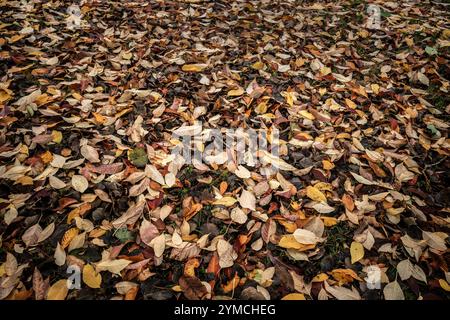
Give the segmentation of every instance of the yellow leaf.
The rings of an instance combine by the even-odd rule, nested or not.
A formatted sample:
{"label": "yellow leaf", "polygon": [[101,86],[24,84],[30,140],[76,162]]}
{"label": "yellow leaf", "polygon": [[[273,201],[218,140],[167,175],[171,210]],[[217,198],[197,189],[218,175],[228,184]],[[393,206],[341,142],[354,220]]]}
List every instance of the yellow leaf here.
{"label": "yellow leaf", "polygon": [[292,233],[297,229],[297,227],[296,223],[285,220],[279,220],[278,222],[283,226],[284,226],[287,232]]}
{"label": "yellow leaf", "polygon": [[380,88],[378,84],[371,84],[371,88],[374,93],[377,94],[379,93],[379,90]]}
{"label": "yellow leaf", "polygon": [[95,229],[90,232],[89,235],[90,238],[98,238],[104,235],[107,231],[103,229],[97,228],[99,229]]}
{"label": "yellow leaf", "polygon": [[132,108],[129,108],[125,109],[121,111],[114,116],[115,118],[119,118],[127,113],[132,111],[134,109]]}
{"label": "yellow leaf", "polygon": [[315,187],[311,186],[308,186],[306,189],[307,196],[313,200],[315,201],[322,202],[326,202],[326,197],[320,190]]}
{"label": "yellow leaf", "polygon": [[231,206],[238,201],[234,198],[229,196],[225,196],[220,199],[217,200],[212,204],[216,205]]}
{"label": "yellow leaf", "polygon": [[446,29],[444,30],[443,31],[441,37],[442,38],[446,39],[450,39],[450,29]]}
{"label": "yellow leaf", "polygon": [[5,89],[0,89],[0,103],[2,103],[8,100],[12,97],[10,93],[11,92],[10,90],[6,91]]}
{"label": "yellow leaf", "polygon": [[9,43],[12,43],[16,42],[25,37],[25,35],[16,35],[12,36],[9,40]]}
{"label": "yellow leaf", "polygon": [[337,224],[337,219],[333,217],[320,217],[323,221],[325,226],[328,227],[329,227],[333,226]]}
{"label": "yellow leaf", "polygon": [[96,121],[97,122],[101,124],[102,124],[106,121],[106,117],[98,113],[94,112],[93,113],[94,117]]}
{"label": "yellow leaf", "polygon": [[302,117],[307,118],[305,119],[313,120],[315,119],[314,115],[313,115],[309,112],[305,110],[300,110],[299,113]]}
{"label": "yellow leaf", "polygon": [[369,32],[367,30],[363,29],[359,31],[358,30],[358,35],[359,35],[363,38],[367,38],[369,36]]}
{"label": "yellow leaf", "polygon": [[439,283],[442,289],[444,289],[446,291],[450,291],[450,286],[448,282],[443,279],[439,279]]}
{"label": "yellow leaf", "polygon": [[351,138],[350,134],[346,133],[341,133],[337,135],[336,138],[337,139],[349,139]]}
{"label": "yellow leaf", "polygon": [[183,292],[183,289],[180,287],[182,286],[176,285],[171,288],[171,289],[176,292]]}
{"label": "yellow leaf", "polygon": [[130,60],[132,57],[132,53],[130,52],[126,52],[122,53],[122,58],[125,60]]}
{"label": "yellow leaf", "polygon": [[73,239],[74,237],[78,235],[79,231],[77,228],[72,228],[68,230],[67,230],[63,236],[61,242],[61,247],[64,249],[68,246]]}
{"label": "yellow leaf", "polygon": [[334,168],[336,166],[333,163],[328,160],[323,160],[322,163],[324,170],[330,170]]}
{"label": "yellow leaf", "polygon": [[306,300],[305,296],[303,295],[305,294],[297,293],[292,293],[287,295],[280,299],[283,300]]}
{"label": "yellow leaf", "polygon": [[332,70],[331,69],[331,68],[325,66],[321,68],[320,71],[321,75],[324,76],[330,74]]}
{"label": "yellow leaf", "polygon": [[304,65],[305,61],[303,58],[297,58],[295,62],[295,65],[298,67],[300,67]]}
{"label": "yellow leaf", "polygon": [[48,102],[50,98],[47,94],[44,93],[44,94],[39,95],[34,102],[35,103],[39,106],[40,106]]}
{"label": "yellow leaf", "polygon": [[405,37],[405,41],[408,46],[411,47],[414,45],[414,41],[411,37],[407,37],[406,39]]}
{"label": "yellow leaf", "polygon": [[331,271],[331,274],[335,280],[339,282],[339,286],[352,282],[356,280],[362,281],[362,279],[358,277],[358,275],[353,270],[349,269],[335,269]]}
{"label": "yellow leaf", "polygon": [[239,89],[230,90],[227,95],[230,96],[241,96],[244,92],[245,91],[241,88],[237,88]]}
{"label": "yellow leaf", "polygon": [[253,63],[251,67],[254,69],[259,70],[263,70],[265,66],[266,65],[262,62],[260,61],[255,62],[254,65]]}
{"label": "yellow leaf", "polygon": [[289,91],[285,91],[287,92],[283,92],[282,95],[283,96],[286,98],[286,101],[290,107],[293,107],[295,101],[297,100],[295,92]]}
{"label": "yellow leaf", "polygon": [[255,112],[258,114],[262,114],[266,113],[268,106],[266,102],[265,101],[260,103],[259,103],[257,107],[255,108]]}
{"label": "yellow leaf", "polygon": [[314,183],[314,187],[321,191],[325,191],[324,190],[332,192],[333,190],[333,186],[331,184],[323,182],[319,182],[315,184]]}
{"label": "yellow leaf", "polygon": [[313,244],[302,244],[297,241],[294,237],[293,235],[283,235],[280,240],[278,244],[278,246],[279,246],[286,249],[295,249],[301,251],[305,251],[311,249],[312,249],[316,246]]}
{"label": "yellow leaf", "polygon": [[345,99],[345,102],[348,107],[352,109],[356,109],[356,105],[353,101],[349,99]]}
{"label": "yellow leaf", "polygon": [[15,184],[20,183],[18,184],[25,185],[33,185],[34,183],[33,178],[27,176],[23,176],[21,177],[17,179],[16,178]]}
{"label": "yellow leaf", "polygon": [[53,130],[51,135],[52,135],[53,138],[52,141],[58,144],[61,143],[62,139],[62,133],[59,131]]}
{"label": "yellow leaf", "polygon": [[202,64],[186,64],[182,66],[182,70],[186,72],[200,72],[204,70],[207,66],[208,65]]}
{"label": "yellow leaf", "polygon": [[47,300],[64,300],[66,297],[68,293],[67,279],[62,279],[53,284],[49,289],[47,293]]}
{"label": "yellow leaf", "polygon": [[88,264],[86,264],[83,268],[83,272],[82,276],[83,280],[84,283],[91,288],[100,288],[100,287],[102,280],[101,274],[96,271],[92,265]]}
{"label": "yellow leaf", "polygon": [[328,279],[329,278],[327,274],[325,273],[321,273],[317,275],[312,279],[312,282],[322,282]]}
{"label": "yellow leaf", "polygon": [[350,249],[351,257],[351,263],[353,264],[360,260],[364,257],[364,248],[362,244],[358,242],[352,242]]}

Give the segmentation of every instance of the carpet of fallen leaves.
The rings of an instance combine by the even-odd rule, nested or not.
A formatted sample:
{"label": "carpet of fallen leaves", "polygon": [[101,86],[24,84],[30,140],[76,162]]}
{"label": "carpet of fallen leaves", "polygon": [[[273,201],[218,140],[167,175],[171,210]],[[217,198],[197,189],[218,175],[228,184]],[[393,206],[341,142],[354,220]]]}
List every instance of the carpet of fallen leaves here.
{"label": "carpet of fallen leaves", "polygon": [[[434,1],[337,1],[330,3],[299,1],[93,1],[64,1],[1,1],[0,13],[0,299],[419,299],[446,299],[450,298],[449,247],[449,143],[448,136],[450,57],[449,3]],[[252,167],[232,162],[188,165],[171,155],[173,130],[194,129],[201,120],[204,130],[215,128],[280,129],[280,157],[270,160],[282,170],[266,176],[263,165]],[[380,29],[367,26],[369,3],[380,5]],[[66,278],[79,275],[80,288],[67,288]]]}

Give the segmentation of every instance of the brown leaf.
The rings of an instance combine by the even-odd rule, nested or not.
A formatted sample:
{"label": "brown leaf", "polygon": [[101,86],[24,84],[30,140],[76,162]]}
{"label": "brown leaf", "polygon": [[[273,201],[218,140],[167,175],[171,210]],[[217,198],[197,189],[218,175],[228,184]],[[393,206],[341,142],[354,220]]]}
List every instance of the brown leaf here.
{"label": "brown leaf", "polygon": [[78,235],[79,231],[77,228],[70,228],[70,229],[66,231],[61,240],[61,245],[62,249],[64,249],[69,246],[70,243],[74,237]]}
{"label": "brown leaf", "polygon": [[141,241],[148,245],[150,245],[150,243],[155,237],[159,235],[159,232],[155,225],[153,224],[149,221],[145,219],[144,219],[139,230]]}
{"label": "brown leaf", "polygon": [[200,300],[207,294],[207,290],[206,288],[200,280],[196,277],[188,276],[183,276],[185,275],[181,276],[179,280],[179,284],[183,291],[183,292],[187,299],[192,300]]}
{"label": "brown leaf", "polygon": [[39,239],[40,234],[42,233],[42,229],[39,224],[36,224],[29,228],[28,228],[22,236],[22,239],[26,246],[31,246],[37,243]]}
{"label": "brown leaf", "polygon": [[347,194],[344,194],[342,197],[342,202],[343,202],[346,209],[350,211],[353,211],[355,207],[353,200],[351,196]]}
{"label": "brown leaf", "polygon": [[40,272],[37,267],[34,269],[33,276],[33,282],[32,280],[33,285],[33,289],[35,297],[35,300],[41,300],[45,299],[46,293],[49,287],[49,279],[44,280],[41,273]]}

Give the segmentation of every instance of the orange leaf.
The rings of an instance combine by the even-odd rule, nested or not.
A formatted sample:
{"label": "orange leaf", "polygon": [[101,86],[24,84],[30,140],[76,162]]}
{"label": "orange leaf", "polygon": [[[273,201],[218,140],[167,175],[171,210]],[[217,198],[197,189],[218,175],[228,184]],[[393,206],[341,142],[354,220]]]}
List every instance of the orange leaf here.
{"label": "orange leaf", "polygon": [[183,215],[186,221],[188,221],[195,216],[195,214],[199,212],[203,207],[203,205],[199,203],[194,203],[188,211]]}
{"label": "orange leaf", "polygon": [[135,300],[136,296],[138,292],[139,287],[136,286],[136,287],[131,288],[126,294],[124,298],[124,300]]}
{"label": "orange leaf", "polygon": [[72,228],[68,230],[67,230],[62,238],[61,243],[61,247],[64,249],[68,246],[74,237],[78,235],[79,231],[77,228]]}
{"label": "orange leaf", "polygon": [[353,211],[355,207],[353,200],[350,195],[346,194],[344,194],[342,198],[342,201],[346,209],[350,211]]}
{"label": "orange leaf", "polygon": [[210,261],[207,268],[207,273],[212,273],[216,276],[218,273],[220,269],[219,262],[219,258],[217,253],[215,252],[210,260]]}
{"label": "orange leaf", "polygon": [[239,284],[240,280],[240,277],[239,277],[236,272],[234,278],[227,282],[227,284],[223,285],[222,286],[224,293],[228,293],[233,291]]}
{"label": "orange leaf", "polygon": [[226,192],[228,185],[226,181],[222,181],[220,184],[219,190],[222,195]]}
{"label": "orange leaf", "polygon": [[78,216],[82,216],[90,210],[92,206],[91,205],[90,203],[83,203],[83,204],[76,208],[71,211],[68,215],[67,219],[67,223],[70,224],[74,218]]}
{"label": "orange leaf", "polygon": [[190,258],[186,263],[184,267],[184,275],[187,276],[195,277],[195,269],[200,266],[199,260],[195,258]]}
{"label": "orange leaf", "polygon": [[41,158],[44,163],[44,164],[48,164],[49,163],[53,160],[53,156],[51,152],[50,151],[46,151],[46,152],[40,155]]}

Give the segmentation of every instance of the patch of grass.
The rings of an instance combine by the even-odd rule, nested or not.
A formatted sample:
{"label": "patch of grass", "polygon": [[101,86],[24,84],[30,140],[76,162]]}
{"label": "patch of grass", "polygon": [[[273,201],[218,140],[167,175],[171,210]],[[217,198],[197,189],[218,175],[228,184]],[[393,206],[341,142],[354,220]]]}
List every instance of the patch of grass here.
{"label": "patch of grass", "polygon": [[381,10],[380,14],[382,18],[385,18],[391,16],[392,14],[386,11],[381,8]]}
{"label": "patch of grass", "polygon": [[439,86],[433,83],[431,83],[427,90],[427,98],[430,103],[434,105],[435,108],[440,110],[441,111],[445,111],[445,109],[450,102],[450,97],[443,92],[439,90]]}
{"label": "patch of grass", "polygon": [[227,232],[228,226],[229,225],[223,224],[219,232],[220,235],[223,235]]}
{"label": "patch of grass", "polygon": [[355,19],[358,24],[360,24],[364,22],[364,15],[358,12],[355,17],[357,19]]}
{"label": "patch of grass", "polygon": [[334,255],[342,251],[344,247],[344,244],[351,240],[351,235],[352,229],[346,223],[340,222],[327,230],[327,239],[324,247],[327,253]]}
{"label": "patch of grass", "polygon": [[354,0],[351,2],[351,6],[355,6],[359,5],[363,3],[365,4],[367,2],[364,0]]}

